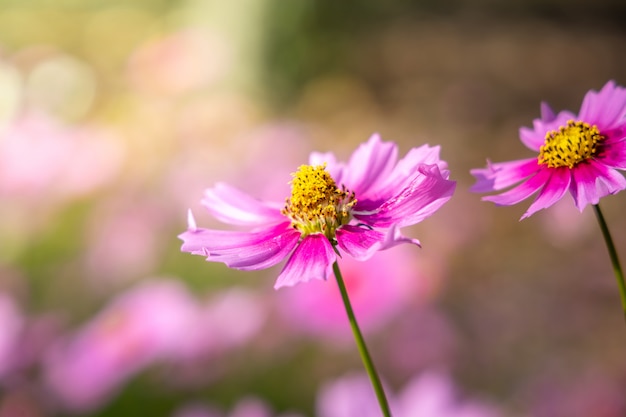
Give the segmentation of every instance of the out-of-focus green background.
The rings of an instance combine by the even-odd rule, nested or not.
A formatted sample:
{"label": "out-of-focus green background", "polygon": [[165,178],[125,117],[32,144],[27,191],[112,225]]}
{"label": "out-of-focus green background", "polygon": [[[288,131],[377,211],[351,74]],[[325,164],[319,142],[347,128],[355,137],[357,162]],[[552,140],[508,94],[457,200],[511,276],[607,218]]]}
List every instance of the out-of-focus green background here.
{"label": "out-of-focus green background", "polygon": [[[511,416],[622,416],[626,414],[626,327],[605,245],[590,207],[579,214],[570,198],[519,223],[528,201],[512,207],[496,207],[467,190],[474,182],[468,170],[484,166],[486,159],[505,161],[533,156],[518,140],[518,129],[539,116],[540,102],[576,112],[587,90],[601,88],[609,79],[626,85],[626,4],[620,1],[379,1],[247,0],[227,1],[101,0],[0,0],[0,291],[20,317],[14,333],[0,327],[0,413],[1,417],[83,415],[106,416],[170,416],[190,401],[229,410],[242,397],[256,396],[277,412],[290,410],[313,416],[320,384],[361,368],[354,346],[322,335],[304,336],[284,322],[277,307],[287,295],[274,293],[273,283],[278,271],[238,272],[179,251],[178,234],[185,230],[187,208],[192,208],[201,227],[221,227],[199,206],[203,190],[218,181],[230,182],[260,197],[284,199],[281,187],[311,151],[333,151],[343,160],[375,131],[398,144],[402,153],[422,144],[438,145],[458,185],[454,197],[432,217],[406,232],[423,242],[407,259],[425,287],[367,335],[375,361],[393,392],[427,368],[446,371],[463,398],[479,398]],[[235,287],[247,290],[264,314],[258,330],[237,345],[186,363],[194,377],[184,378],[176,373],[184,366],[157,360],[128,373],[99,404],[74,410],[51,392],[45,375],[57,352],[125,292],[157,280],[180,283],[193,299],[209,300]],[[626,194],[605,197],[601,203],[620,255],[626,256]],[[237,313],[229,313],[230,326],[238,327]],[[361,277],[375,282],[389,277]],[[92,372],[87,365],[79,376]]]}

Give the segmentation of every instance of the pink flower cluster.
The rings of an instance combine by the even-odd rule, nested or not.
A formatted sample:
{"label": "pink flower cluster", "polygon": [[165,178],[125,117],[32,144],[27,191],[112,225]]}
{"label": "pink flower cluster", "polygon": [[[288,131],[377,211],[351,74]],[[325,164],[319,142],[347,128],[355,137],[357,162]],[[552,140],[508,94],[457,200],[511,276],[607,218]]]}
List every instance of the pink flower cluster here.
{"label": "pink flower cluster", "polygon": [[263,321],[263,311],[255,298],[241,291],[227,293],[206,304],[197,302],[182,285],[174,281],[157,281],[138,286],[115,299],[88,323],[72,335],[68,335],[49,350],[44,368],[44,375],[47,385],[62,408],[83,412],[92,410],[104,404],[131,378],[155,363],[183,363],[208,355],[215,355],[241,345],[258,331]]}

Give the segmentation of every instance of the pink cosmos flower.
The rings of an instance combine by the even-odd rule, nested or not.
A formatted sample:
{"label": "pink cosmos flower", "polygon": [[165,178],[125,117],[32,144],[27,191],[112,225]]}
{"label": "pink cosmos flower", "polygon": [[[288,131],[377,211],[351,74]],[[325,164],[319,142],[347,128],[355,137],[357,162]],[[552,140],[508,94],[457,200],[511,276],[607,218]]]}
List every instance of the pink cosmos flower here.
{"label": "pink cosmos flower", "polygon": [[533,129],[520,128],[520,140],[531,150],[538,152],[538,156],[521,160],[493,164],[488,162],[488,168],[470,170],[477,180],[471,191],[479,192],[494,192],[513,186],[509,191],[482,198],[500,205],[513,205],[539,192],[537,196],[521,219],[528,217],[539,210],[552,206],[569,190],[578,209],[582,211],[587,204],[598,204],[600,198],[626,188],[626,180],[618,170],[626,168],[626,90],[610,81],[598,92],[591,90],[586,94],[578,115],[565,111],[555,114],[545,102],[541,107],[541,119],[535,119]]}
{"label": "pink cosmos flower", "polygon": [[383,142],[376,133],[355,151],[347,163],[339,163],[332,153],[312,153],[308,165],[303,165],[293,174],[291,196],[286,199],[286,203],[273,203],[260,201],[222,182],[206,191],[202,203],[218,220],[234,225],[252,226],[250,231],[224,231],[198,228],[190,211],[187,231],[178,236],[183,240],[182,251],[204,256],[210,261],[221,262],[232,268],[244,270],[257,270],[271,267],[288,257],[274,287],[290,286],[313,279],[326,279],[339,253],[343,252],[359,260],[365,260],[378,251],[403,243],[419,244],[418,240],[405,237],[400,233],[400,228],[415,224],[432,214],[452,196],[456,183],[450,180],[446,163],[439,159],[439,148],[426,145],[411,149],[403,159],[397,160],[398,149],[394,142]]}

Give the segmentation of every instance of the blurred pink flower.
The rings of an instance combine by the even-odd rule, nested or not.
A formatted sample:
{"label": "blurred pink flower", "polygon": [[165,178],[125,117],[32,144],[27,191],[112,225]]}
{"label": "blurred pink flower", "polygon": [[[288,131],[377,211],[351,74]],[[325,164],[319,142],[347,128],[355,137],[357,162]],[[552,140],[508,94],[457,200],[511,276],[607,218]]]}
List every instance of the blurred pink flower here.
{"label": "blurred pink flower", "polygon": [[201,304],[199,304],[193,332],[187,335],[185,342],[172,358],[175,361],[192,361],[199,358],[206,357],[212,358],[233,348],[243,345],[261,330],[266,318],[265,305],[252,292],[241,289],[231,289],[211,296],[211,298]]}
{"label": "blurred pink flower", "polygon": [[405,386],[398,399],[399,408],[402,410],[398,417],[426,417],[430,416],[447,417],[496,417],[501,415],[492,406],[473,400],[461,401],[456,395],[453,383],[448,376],[440,373],[430,372],[421,375],[413,379]]}
{"label": "blurred pink flower", "polygon": [[189,367],[207,375],[207,369],[197,370],[197,361],[206,357],[213,359],[219,354],[244,343],[258,331],[264,321],[264,315],[261,307],[251,295],[242,291],[233,291],[213,296],[207,303],[199,302],[179,282],[162,280],[149,282],[135,287],[117,297],[88,323],[74,334],[60,341],[48,351],[44,368],[45,382],[62,407],[73,411],[86,412],[101,406],[115,394],[125,382],[150,366],[156,364],[174,364],[173,373],[184,373]]}
{"label": "blurred pink flower", "polygon": [[15,119],[6,129],[0,132],[0,198],[26,197],[36,199],[37,203],[58,199],[80,196],[90,192],[111,180],[120,167],[123,152],[119,144],[103,131],[85,127],[77,128],[64,127],[45,115],[38,113],[31,113]]}
{"label": "blurred pink flower", "polygon": [[456,182],[448,180],[449,173],[446,164],[439,159],[439,148],[425,145],[411,150],[402,160],[397,160],[398,149],[394,142],[382,142],[377,134],[355,151],[347,164],[339,163],[333,154],[312,153],[309,164],[301,166],[292,181],[292,194],[285,204],[263,202],[221,182],[205,192],[204,205],[218,219],[228,224],[253,226],[250,232],[198,229],[190,211],[188,230],[179,236],[183,240],[182,251],[204,256],[210,261],[222,262],[232,268],[244,270],[256,270],[268,268],[288,258],[276,282],[275,287],[290,286],[313,279],[326,279],[339,250],[359,260],[365,260],[379,250],[386,249],[402,243],[418,244],[418,240],[403,237],[400,228],[418,223],[432,214],[452,196]]}
{"label": "blurred pink flower", "polygon": [[198,307],[183,286],[177,283],[164,281],[139,286],[117,297],[89,323],[51,349],[45,363],[44,376],[46,383],[65,408],[77,411],[88,411],[102,404],[128,379],[155,361],[179,350],[188,336],[197,330],[194,326]]}
{"label": "blurred pink flower", "polygon": [[[389,398],[390,406],[395,417],[497,417],[501,415],[492,407],[481,403],[470,401],[460,401],[456,398],[452,381],[446,376],[440,373],[432,372],[420,375],[409,381],[399,396]],[[373,390],[365,374],[351,374],[326,384],[321,388],[317,400],[317,417],[381,417],[381,413]]]}
{"label": "blurred pink flower", "polygon": [[[352,305],[359,320],[362,330],[366,332],[376,330],[385,324],[408,305],[423,304],[431,294],[433,283],[426,277],[422,275],[410,247],[400,247],[392,251],[380,251],[369,259],[362,262],[346,257],[339,261],[343,277],[350,296]],[[279,302],[275,303],[284,318],[298,330],[315,334],[350,339],[352,335],[338,288],[335,282],[313,281],[305,286],[297,286],[286,292],[277,292],[275,296]]]}
{"label": "blurred pink flower", "polygon": [[574,199],[576,206],[581,212],[587,204],[597,204],[602,197],[616,193],[626,188],[626,180],[618,170],[626,170],[626,90],[610,80],[599,92],[591,90],[585,96],[578,116],[566,110],[556,114],[547,104],[542,103],[541,118],[535,120],[533,129],[525,128],[520,129],[520,139],[530,149],[539,153],[537,157],[501,163],[489,163],[487,168],[470,170],[477,180],[472,190],[478,192],[492,192],[514,187],[498,195],[483,197],[485,201],[491,201],[499,205],[512,205],[539,193],[522,218],[523,219],[542,209],[552,206],[569,191]]}
{"label": "blurred pink flower", "polygon": [[[316,403],[316,415],[319,417],[381,417],[382,415],[376,396],[368,377],[364,374],[359,373],[357,374],[350,374],[337,379],[322,386],[318,393]],[[386,389],[389,405],[393,415],[401,417],[397,412],[396,399],[389,395],[389,389]]]}

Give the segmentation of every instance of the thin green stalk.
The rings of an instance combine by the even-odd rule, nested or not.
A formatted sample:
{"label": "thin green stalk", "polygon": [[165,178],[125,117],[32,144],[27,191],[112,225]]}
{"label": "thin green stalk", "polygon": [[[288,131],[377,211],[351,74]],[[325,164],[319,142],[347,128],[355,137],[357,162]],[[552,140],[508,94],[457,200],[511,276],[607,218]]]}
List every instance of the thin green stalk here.
{"label": "thin green stalk", "polygon": [[360,355],[374,389],[384,417],[391,417],[391,415],[387,399],[379,377],[367,348],[351,305],[344,281],[337,262],[334,262],[333,269],[339,288],[352,330]]}
{"label": "thin green stalk", "polygon": [[616,250],[607,225],[603,215],[598,204],[593,205],[595,213],[604,237],[607,247],[612,264],[614,273],[618,284],[624,316],[626,320],[626,286],[623,273],[617,254]]}

